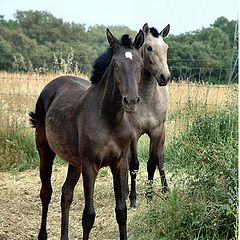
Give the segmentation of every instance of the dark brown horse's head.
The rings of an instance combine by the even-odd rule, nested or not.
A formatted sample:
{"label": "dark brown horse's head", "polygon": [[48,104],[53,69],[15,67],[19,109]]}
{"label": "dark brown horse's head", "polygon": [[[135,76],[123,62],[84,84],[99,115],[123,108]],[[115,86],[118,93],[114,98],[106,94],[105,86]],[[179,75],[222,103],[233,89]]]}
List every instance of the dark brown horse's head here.
{"label": "dark brown horse's head", "polygon": [[170,25],[168,24],[160,33],[154,28],[149,28],[147,23],[143,26],[143,30],[145,37],[145,41],[142,47],[142,53],[144,61],[144,68],[148,71],[155,77],[157,81],[159,86],[163,86],[167,85],[171,75],[168,67],[167,60],[167,55],[168,45],[164,42],[164,38],[168,35],[170,29]]}
{"label": "dark brown horse's head", "polygon": [[123,35],[121,41],[117,40],[107,28],[107,38],[110,45],[113,50],[113,54],[112,59],[110,65],[113,71],[113,75],[116,86],[118,88],[122,98],[122,105],[127,112],[132,112],[136,111],[137,106],[140,101],[140,98],[138,94],[138,83],[141,78],[141,74],[143,66],[143,60],[141,56],[138,51],[138,50],[142,45],[144,41],[144,35],[142,30],[136,35],[134,41],[132,42],[128,35]]}

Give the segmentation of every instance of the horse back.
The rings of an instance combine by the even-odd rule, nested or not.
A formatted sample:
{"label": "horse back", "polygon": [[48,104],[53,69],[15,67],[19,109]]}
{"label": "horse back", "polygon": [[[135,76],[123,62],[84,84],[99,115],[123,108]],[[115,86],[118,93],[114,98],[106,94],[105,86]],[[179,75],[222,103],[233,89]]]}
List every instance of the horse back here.
{"label": "horse back", "polygon": [[57,95],[64,91],[69,91],[70,94],[73,88],[78,88],[79,90],[80,91],[85,90],[92,84],[87,80],[79,77],[71,76],[62,76],[55,79],[50,82],[45,86],[40,94],[39,98],[41,103],[43,105],[45,112],[46,113],[54,98]]}

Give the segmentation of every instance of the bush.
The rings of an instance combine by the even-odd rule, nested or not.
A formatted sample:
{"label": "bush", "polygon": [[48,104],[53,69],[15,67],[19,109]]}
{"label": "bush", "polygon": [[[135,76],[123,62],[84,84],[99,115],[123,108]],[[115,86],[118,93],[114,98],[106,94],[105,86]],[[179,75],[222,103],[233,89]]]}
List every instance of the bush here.
{"label": "bush", "polygon": [[[151,240],[165,238],[170,240],[174,239],[207,239],[212,240],[237,239],[237,169],[238,164],[237,155],[238,144],[237,133],[237,107],[229,107],[231,108],[215,111],[207,115],[200,115],[189,128],[187,132],[183,133],[180,137],[167,146],[165,159],[168,164],[168,168],[173,174],[173,179],[175,179],[175,185],[172,191],[168,196],[167,201],[156,201],[142,213],[138,214],[133,223],[134,228],[133,239],[147,239]],[[142,238],[139,236],[146,236]]]}

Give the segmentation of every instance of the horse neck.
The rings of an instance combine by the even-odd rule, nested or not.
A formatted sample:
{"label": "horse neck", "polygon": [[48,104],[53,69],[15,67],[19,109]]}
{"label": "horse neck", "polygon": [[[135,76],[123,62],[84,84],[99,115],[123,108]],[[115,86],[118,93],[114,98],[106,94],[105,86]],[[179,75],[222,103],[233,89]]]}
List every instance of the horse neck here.
{"label": "horse neck", "polygon": [[123,122],[124,112],[122,105],[122,98],[119,90],[115,83],[114,79],[113,78],[113,70],[110,68],[108,68],[105,73],[102,80],[101,81],[98,85],[99,89],[99,98],[100,107],[99,109],[101,118],[109,124],[112,125],[119,125],[119,124],[122,120]]}
{"label": "horse neck", "polygon": [[153,99],[151,98],[155,96],[156,96],[157,92],[157,82],[155,78],[150,72],[145,69],[144,68],[141,78],[141,80],[139,84],[139,92],[142,99],[143,97],[145,101],[146,100],[149,98]]}

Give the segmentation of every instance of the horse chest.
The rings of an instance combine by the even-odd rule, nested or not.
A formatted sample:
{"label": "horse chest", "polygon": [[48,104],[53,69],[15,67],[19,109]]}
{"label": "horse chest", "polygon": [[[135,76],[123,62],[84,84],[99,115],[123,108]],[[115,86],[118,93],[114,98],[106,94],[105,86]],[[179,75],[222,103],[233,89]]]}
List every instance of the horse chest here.
{"label": "horse chest", "polygon": [[139,131],[148,131],[146,130],[150,129],[154,128],[158,126],[160,121],[160,117],[152,112],[150,111],[148,112],[146,112],[139,114],[135,122],[137,123],[137,128],[141,130]]}
{"label": "horse chest", "polygon": [[102,164],[103,165],[108,165],[110,164],[112,160],[121,158],[122,153],[122,149],[121,151],[120,147],[115,141],[111,140],[112,141],[109,141],[105,144],[99,148],[98,149],[96,153]]}

